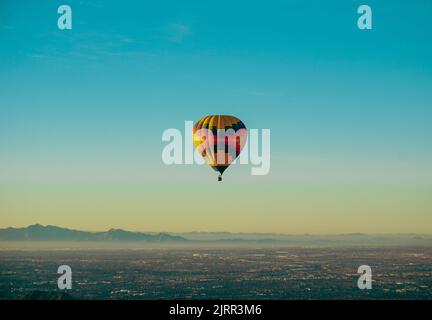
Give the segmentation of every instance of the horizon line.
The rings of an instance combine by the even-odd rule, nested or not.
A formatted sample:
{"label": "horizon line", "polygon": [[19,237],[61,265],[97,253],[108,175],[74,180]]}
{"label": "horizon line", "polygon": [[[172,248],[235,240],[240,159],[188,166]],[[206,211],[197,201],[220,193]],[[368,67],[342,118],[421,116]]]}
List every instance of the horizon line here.
{"label": "horizon line", "polygon": [[219,233],[234,234],[247,234],[268,235],[291,236],[351,236],[355,235],[370,236],[378,236],[376,235],[385,236],[397,235],[402,236],[432,236],[432,233],[399,232],[392,233],[388,232],[382,233],[353,232],[343,233],[291,233],[269,232],[262,231],[258,232],[253,231],[249,232],[239,231],[240,232],[232,231],[184,231],[180,232],[166,231],[133,231],[121,228],[113,227],[107,229],[101,230],[88,230],[65,227],[49,224],[44,225],[39,223],[35,223],[24,226],[18,227],[12,226],[4,227],[0,227],[0,230],[5,229],[25,229],[34,226],[49,227],[53,227],[70,230],[94,233],[102,232],[106,232],[112,230],[119,230],[128,232],[150,234],[155,234],[153,233],[162,234],[171,234],[178,235],[182,234],[199,233],[215,234]]}

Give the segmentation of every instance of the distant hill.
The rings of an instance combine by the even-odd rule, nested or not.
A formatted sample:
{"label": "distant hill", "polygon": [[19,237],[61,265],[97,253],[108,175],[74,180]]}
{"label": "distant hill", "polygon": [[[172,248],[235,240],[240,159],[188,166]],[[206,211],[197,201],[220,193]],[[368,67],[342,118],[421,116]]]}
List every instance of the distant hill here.
{"label": "distant hill", "polygon": [[10,228],[0,229],[0,241],[122,241],[137,242],[141,241],[150,242],[175,242],[188,241],[183,237],[164,233],[152,234],[137,232],[131,232],[119,229],[111,229],[105,232],[90,232],[74,230],[55,226],[43,226],[39,224],[35,224],[24,228]]}
{"label": "distant hill", "polygon": [[219,232],[196,232],[172,233],[132,232],[120,229],[112,229],[102,232],[92,232],[69,229],[55,226],[35,224],[24,228],[8,228],[0,229],[0,243],[16,242],[40,244],[46,242],[69,242],[73,243],[86,242],[94,242],[98,244],[127,244],[131,243],[176,244],[207,245],[271,245],[306,246],[310,245],[317,246],[351,246],[366,245],[407,246],[432,245],[432,235],[400,234],[367,234],[357,233],[326,235],[295,235],[271,233],[241,233]]}
{"label": "distant hill", "polygon": [[266,243],[281,244],[294,246],[313,245],[336,246],[367,245],[386,245],[390,246],[407,245],[432,245],[432,235],[400,234],[370,234],[358,233],[336,234],[321,235],[305,234],[299,234],[295,235],[291,234],[269,233],[241,233],[219,232],[186,232],[184,233],[174,233],[170,234],[181,236],[191,241],[201,242],[238,243],[244,242],[260,244]]}

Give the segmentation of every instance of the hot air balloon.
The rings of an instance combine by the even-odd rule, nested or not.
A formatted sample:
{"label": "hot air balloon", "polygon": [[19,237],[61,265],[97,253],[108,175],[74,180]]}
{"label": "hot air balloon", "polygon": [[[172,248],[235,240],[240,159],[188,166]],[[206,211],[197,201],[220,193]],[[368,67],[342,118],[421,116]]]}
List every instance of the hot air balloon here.
{"label": "hot air balloon", "polygon": [[222,181],[222,174],[238,156],[246,143],[247,135],[247,131],[246,127],[242,121],[234,116],[224,115],[209,115],[200,119],[193,127],[193,142],[195,147],[208,164],[217,172],[219,172],[218,181]]}

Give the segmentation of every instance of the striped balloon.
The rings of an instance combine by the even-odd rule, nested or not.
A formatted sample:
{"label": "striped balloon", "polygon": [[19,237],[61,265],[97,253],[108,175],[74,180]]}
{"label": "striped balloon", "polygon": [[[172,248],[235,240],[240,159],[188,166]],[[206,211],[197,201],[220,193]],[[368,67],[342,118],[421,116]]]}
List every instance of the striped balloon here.
{"label": "striped balloon", "polygon": [[193,142],[195,147],[208,164],[216,171],[220,173],[218,180],[221,181],[223,173],[238,156],[246,143],[247,135],[247,131],[246,127],[242,121],[234,116],[224,115],[210,115],[202,118],[193,126]]}

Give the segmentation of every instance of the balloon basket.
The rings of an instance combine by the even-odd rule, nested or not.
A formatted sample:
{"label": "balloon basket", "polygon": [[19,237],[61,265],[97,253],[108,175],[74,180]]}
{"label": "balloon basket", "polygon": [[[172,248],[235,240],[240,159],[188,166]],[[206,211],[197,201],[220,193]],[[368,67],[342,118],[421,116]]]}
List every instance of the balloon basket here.
{"label": "balloon basket", "polygon": [[222,181],[222,176],[219,176],[218,179],[218,181]]}

